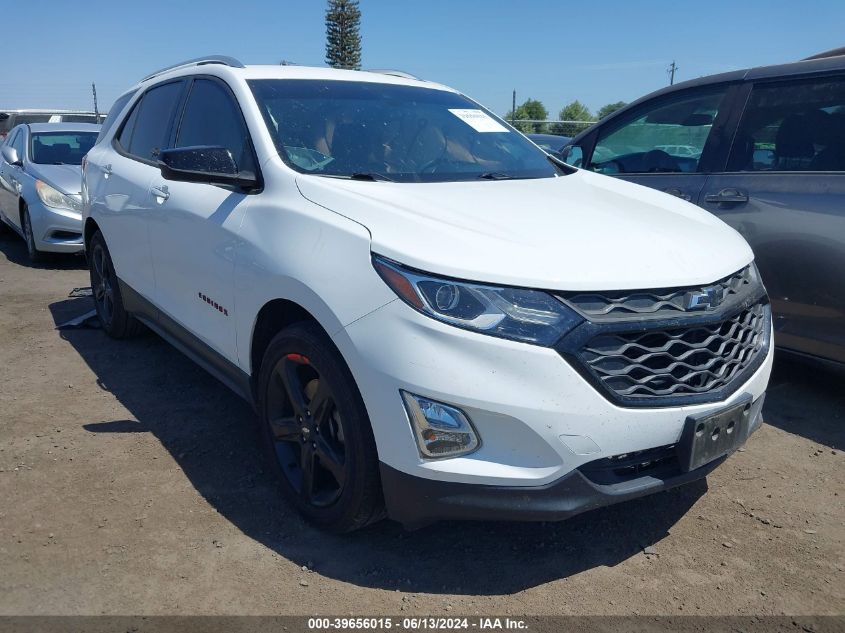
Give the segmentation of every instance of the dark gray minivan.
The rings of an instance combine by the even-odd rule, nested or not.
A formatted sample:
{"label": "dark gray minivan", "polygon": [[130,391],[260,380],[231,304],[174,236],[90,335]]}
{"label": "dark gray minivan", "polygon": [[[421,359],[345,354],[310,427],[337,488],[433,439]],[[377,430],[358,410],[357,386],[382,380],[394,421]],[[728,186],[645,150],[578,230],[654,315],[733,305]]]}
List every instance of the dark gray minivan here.
{"label": "dark gray minivan", "polygon": [[567,163],[651,187],[690,201],[711,212],[739,231],[752,247],[773,305],[777,346],[781,349],[845,364],[845,50],[841,49],[796,63],[743,70],[697,79],[659,90],[619,110],[575,137],[563,152]]}

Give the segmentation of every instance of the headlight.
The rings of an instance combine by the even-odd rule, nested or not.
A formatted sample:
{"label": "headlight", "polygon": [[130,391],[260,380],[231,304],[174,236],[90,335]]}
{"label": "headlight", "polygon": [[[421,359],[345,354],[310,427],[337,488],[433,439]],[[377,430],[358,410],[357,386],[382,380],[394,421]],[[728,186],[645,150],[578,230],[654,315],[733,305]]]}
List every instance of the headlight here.
{"label": "headlight", "polygon": [[408,305],[432,318],[463,328],[499,337],[545,346],[550,346],[582,321],[578,315],[550,294],[541,291],[488,285],[437,277],[406,268],[388,259],[373,255],[373,266],[390,288]]}
{"label": "headlight", "polygon": [[80,202],[70,196],[62,193],[45,182],[37,179],[35,184],[37,193],[42,202],[47,206],[52,208],[69,210],[77,212],[81,212],[81,206]]}

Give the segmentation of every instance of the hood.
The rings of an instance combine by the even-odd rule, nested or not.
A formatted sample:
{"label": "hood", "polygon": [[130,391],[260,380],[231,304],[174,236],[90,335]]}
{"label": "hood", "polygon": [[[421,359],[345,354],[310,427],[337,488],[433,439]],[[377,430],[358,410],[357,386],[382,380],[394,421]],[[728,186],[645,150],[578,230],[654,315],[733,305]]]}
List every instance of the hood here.
{"label": "hood", "polygon": [[301,193],[308,200],[362,224],[371,232],[373,251],[403,264],[432,273],[475,281],[552,290],[617,290],[661,288],[708,284],[741,269],[754,258],[748,245],[738,233],[706,211],[669,195],[617,179],[580,170],[568,176],[544,179],[412,184],[358,181],[302,175],[296,179]]}
{"label": "hood", "polygon": [[81,195],[81,165],[53,165],[30,163],[27,166],[28,172],[34,177],[42,180],[64,193],[76,196]]}

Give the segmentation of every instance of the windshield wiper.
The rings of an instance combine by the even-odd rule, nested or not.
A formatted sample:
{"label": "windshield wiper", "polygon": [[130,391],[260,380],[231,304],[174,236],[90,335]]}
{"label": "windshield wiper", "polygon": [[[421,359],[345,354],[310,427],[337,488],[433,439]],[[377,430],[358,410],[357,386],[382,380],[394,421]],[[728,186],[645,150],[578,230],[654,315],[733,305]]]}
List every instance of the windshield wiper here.
{"label": "windshield wiper", "polygon": [[494,180],[501,180],[512,179],[515,177],[507,173],[499,172],[486,172],[479,175],[477,179]]}
{"label": "windshield wiper", "polygon": [[380,181],[395,182],[395,180],[383,174],[376,172],[355,172],[348,177],[353,180]]}

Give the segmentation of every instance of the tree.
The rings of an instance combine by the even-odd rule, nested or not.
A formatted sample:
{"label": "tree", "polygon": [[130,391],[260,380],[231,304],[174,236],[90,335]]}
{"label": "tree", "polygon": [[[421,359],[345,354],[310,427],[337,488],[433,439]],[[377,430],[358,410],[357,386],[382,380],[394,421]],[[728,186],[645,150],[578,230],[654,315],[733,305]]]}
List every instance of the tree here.
{"label": "tree", "polygon": [[592,121],[592,115],[587,107],[579,101],[575,100],[564,107],[559,113],[559,119],[565,121]]}
{"label": "tree", "polygon": [[628,104],[622,100],[617,102],[608,104],[602,107],[597,113],[596,118],[600,120],[619,109]]}
{"label": "tree", "polygon": [[[579,101],[575,100],[564,107],[559,113],[558,118],[563,121],[592,121],[592,115],[587,107]],[[588,126],[586,124],[559,123],[551,125],[551,133],[566,136],[574,136]]]}
{"label": "tree", "polygon": [[325,18],[326,30],[326,63],[333,68],[360,70],[361,65],[360,13],[358,0],[329,0]]}
{"label": "tree", "polygon": [[516,120],[515,127],[524,133],[541,133],[545,131],[545,124],[539,123],[518,122],[524,119],[545,121],[548,117],[548,112],[540,100],[528,99],[522,104],[516,107],[516,112],[509,111],[504,118],[508,121]]}

